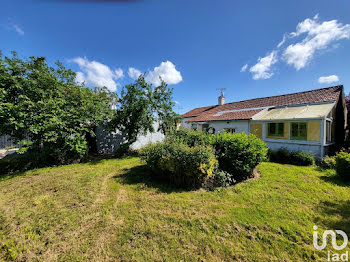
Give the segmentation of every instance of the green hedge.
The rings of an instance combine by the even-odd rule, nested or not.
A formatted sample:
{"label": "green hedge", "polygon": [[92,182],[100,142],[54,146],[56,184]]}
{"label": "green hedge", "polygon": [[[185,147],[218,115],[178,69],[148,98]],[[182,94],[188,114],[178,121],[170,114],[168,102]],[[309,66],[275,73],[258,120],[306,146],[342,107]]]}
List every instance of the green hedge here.
{"label": "green hedge", "polygon": [[339,175],[342,179],[346,181],[350,181],[350,154],[345,152],[341,152],[336,155],[336,169],[337,175]]}
{"label": "green hedge", "polygon": [[198,145],[191,147],[183,143],[169,141],[165,141],[167,142],[152,144],[141,149],[141,159],[146,162],[147,166],[151,168],[153,172],[172,182],[173,183],[178,186],[192,189],[201,187],[206,180],[213,176],[218,164],[213,151],[211,147],[203,145]]}
{"label": "green hedge", "polygon": [[304,152],[291,152],[289,151],[285,148],[281,148],[277,150],[269,150],[268,153],[269,160],[272,162],[280,163],[285,164],[289,164],[302,166],[306,166],[313,165],[315,162],[315,158],[313,154]]}

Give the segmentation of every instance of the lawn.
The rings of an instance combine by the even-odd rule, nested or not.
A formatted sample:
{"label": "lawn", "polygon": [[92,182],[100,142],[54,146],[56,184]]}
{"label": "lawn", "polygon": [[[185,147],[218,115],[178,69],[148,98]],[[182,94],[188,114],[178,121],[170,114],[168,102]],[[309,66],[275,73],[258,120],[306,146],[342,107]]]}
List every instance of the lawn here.
{"label": "lawn", "polygon": [[131,158],[104,160],[81,164],[33,170],[13,176],[0,178],[0,260],[37,261],[116,261],[199,261],[203,260],[220,261],[226,260],[249,261],[326,261],[328,249],[333,251],[330,244],[325,251],[316,251],[312,244],[313,225],[317,224],[320,232],[327,229],[341,229],[350,234],[350,185],[340,182],[332,171],[320,171],[315,167],[300,167],[270,163],[263,163],[258,167],[262,176],[237,185],[233,187],[210,192],[202,190],[192,191],[181,191],[168,184],[152,180],[138,158]]}

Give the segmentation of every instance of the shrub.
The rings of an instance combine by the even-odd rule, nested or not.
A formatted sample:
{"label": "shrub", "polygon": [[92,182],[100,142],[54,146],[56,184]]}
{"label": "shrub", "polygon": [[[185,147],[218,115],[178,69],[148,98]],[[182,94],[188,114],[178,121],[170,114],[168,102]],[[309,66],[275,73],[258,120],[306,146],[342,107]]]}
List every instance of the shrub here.
{"label": "shrub", "polygon": [[292,152],[290,155],[290,164],[302,166],[309,166],[314,164],[315,162],[315,158],[313,154],[305,152]]}
{"label": "shrub", "polygon": [[325,157],[324,157],[321,163],[322,168],[327,169],[335,169],[336,163],[336,157],[334,156],[327,156]]}
{"label": "shrub", "polygon": [[285,164],[290,164],[302,166],[306,166],[313,165],[315,162],[315,158],[313,154],[305,152],[297,151],[299,152],[291,152],[289,151],[285,148],[281,148],[277,150],[269,150],[269,158],[271,162],[273,162]]}
{"label": "shrub", "polygon": [[2,175],[9,174],[17,172],[21,172],[32,169],[37,168],[45,167],[46,166],[53,165],[55,160],[43,152],[27,152],[23,154],[16,154],[7,156],[4,158],[0,160],[0,176]]}
{"label": "shrub", "polygon": [[211,142],[215,150],[216,156],[219,162],[219,169],[227,172],[233,175],[234,179],[241,180],[246,178],[251,175],[254,168],[260,163],[266,159],[267,149],[265,143],[254,135],[252,134],[248,135],[244,133],[219,133],[212,137]]}
{"label": "shrub", "polygon": [[217,167],[218,164],[213,151],[211,147],[202,145],[198,145],[191,147],[183,143],[167,141],[166,142],[153,144],[146,147],[141,150],[141,158],[153,172],[170,181],[177,186],[194,189],[201,187],[205,180],[214,175],[214,171]]}
{"label": "shrub", "polygon": [[350,181],[350,153],[342,152],[341,152],[336,155],[336,172],[342,179],[346,181]]}
{"label": "shrub", "polygon": [[180,130],[175,130],[171,132],[167,135],[167,140],[173,141],[177,141],[189,145],[187,146],[192,147],[196,145],[210,145],[210,135],[203,132],[193,130],[189,129],[178,129]]}
{"label": "shrub", "polygon": [[290,157],[291,153],[285,148],[281,148],[277,150],[269,150],[268,153],[269,159],[271,162],[282,163],[287,164],[285,163],[290,163]]}
{"label": "shrub", "polygon": [[159,174],[160,174],[162,169],[161,164],[161,160],[164,155],[165,157],[167,153],[166,151],[166,147],[164,142],[157,142],[159,143],[150,144],[140,149],[140,157],[154,173]]}
{"label": "shrub", "polygon": [[229,173],[218,169],[214,171],[214,175],[206,178],[202,185],[203,187],[204,188],[208,190],[213,190],[218,187],[227,187],[233,185],[237,182],[234,178],[232,174]]}

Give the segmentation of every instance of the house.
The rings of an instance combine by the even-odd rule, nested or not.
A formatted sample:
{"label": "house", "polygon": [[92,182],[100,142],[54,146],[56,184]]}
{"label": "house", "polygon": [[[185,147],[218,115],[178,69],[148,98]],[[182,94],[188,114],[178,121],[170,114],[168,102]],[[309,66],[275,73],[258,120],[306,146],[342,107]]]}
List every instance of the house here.
{"label": "house", "polygon": [[291,151],[300,151],[309,152],[319,157],[325,156],[328,152],[329,146],[337,142],[344,142],[347,114],[343,85],[326,88],[277,96],[259,98],[229,103],[225,103],[225,98],[222,92],[217,105],[196,108],[182,115],[182,126],[189,128],[215,133],[225,130],[228,132],[244,132],[248,134],[253,133],[267,143],[268,147],[274,150],[283,147]]}

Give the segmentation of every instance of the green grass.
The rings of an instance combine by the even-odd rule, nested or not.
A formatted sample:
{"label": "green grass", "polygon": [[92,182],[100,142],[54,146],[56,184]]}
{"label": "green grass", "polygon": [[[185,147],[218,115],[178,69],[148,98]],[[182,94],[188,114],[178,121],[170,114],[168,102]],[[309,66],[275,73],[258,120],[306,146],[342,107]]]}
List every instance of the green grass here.
{"label": "green grass", "polygon": [[264,163],[259,166],[261,177],[237,185],[227,189],[221,189],[211,192],[201,190],[195,191],[184,191],[174,188],[169,184],[157,182],[149,178],[146,170],[141,164],[139,158],[132,158],[105,160],[82,164],[34,170],[12,176],[0,178],[0,260],[35,261],[119,261],[198,261],[202,260],[221,261],[225,260],[248,261],[326,261],[328,249],[333,251],[330,244],[325,251],[318,251],[313,248],[312,241],[313,225],[318,225],[320,232],[327,229],[341,229],[350,234],[350,185],[339,181],[333,171],[320,171],[315,167],[300,167],[270,163]]}

